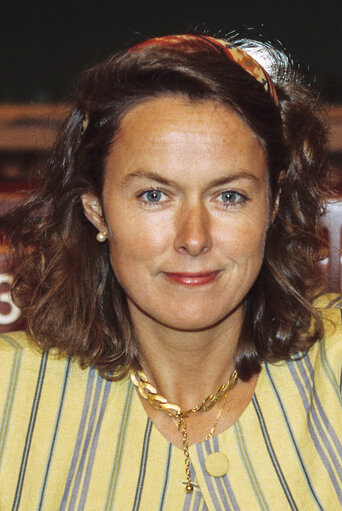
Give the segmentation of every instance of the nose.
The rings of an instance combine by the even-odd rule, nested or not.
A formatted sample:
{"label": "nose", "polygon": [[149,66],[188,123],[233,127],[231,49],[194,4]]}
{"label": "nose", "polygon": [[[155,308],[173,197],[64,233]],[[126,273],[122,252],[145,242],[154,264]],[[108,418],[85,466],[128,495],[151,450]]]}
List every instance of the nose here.
{"label": "nose", "polygon": [[176,233],[174,244],[175,248],[178,252],[186,253],[192,256],[197,256],[210,250],[212,243],[210,231],[210,220],[208,212],[203,204],[199,203],[189,205],[180,209],[177,220]]}

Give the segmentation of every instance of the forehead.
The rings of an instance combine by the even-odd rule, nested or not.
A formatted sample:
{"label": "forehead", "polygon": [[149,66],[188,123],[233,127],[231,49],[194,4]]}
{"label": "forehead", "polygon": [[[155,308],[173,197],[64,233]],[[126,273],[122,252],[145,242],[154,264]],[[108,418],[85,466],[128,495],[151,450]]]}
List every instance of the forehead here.
{"label": "forehead", "polygon": [[106,168],[107,172],[115,169],[115,173],[126,172],[152,166],[154,170],[180,172],[183,176],[185,168],[189,177],[192,171],[204,169],[213,172],[230,169],[249,169],[256,166],[266,167],[266,159],[261,143],[253,131],[239,115],[223,104],[213,100],[191,101],[184,96],[163,96],[147,100],[129,110],[123,118],[112,145],[107,161]]}

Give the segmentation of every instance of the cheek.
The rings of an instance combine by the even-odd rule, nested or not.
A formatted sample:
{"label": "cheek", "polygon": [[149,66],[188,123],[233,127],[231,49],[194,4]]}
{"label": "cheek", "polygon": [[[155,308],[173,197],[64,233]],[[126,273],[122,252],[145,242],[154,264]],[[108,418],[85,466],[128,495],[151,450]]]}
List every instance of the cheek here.
{"label": "cheek", "polygon": [[108,226],[110,252],[113,265],[119,264],[123,266],[129,264],[140,261],[149,261],[157,255],[165,252],[170,245],[170,241],[172,237],[172,228],[166,229],[165,225],[171,224],[155,220],[151,217],[146,219],[128,218],[117,216],[115,222],[111,222]]}
{"label": "cheek", "polygon": [[263,256],[268,226],[268,219],[265,214],[259,216],[242,218],[237,222],[232,222],[220,228],[220,234],[221,246],[224,246],[228,254],[241,258],[247,258],[255,257],[258,259]]}

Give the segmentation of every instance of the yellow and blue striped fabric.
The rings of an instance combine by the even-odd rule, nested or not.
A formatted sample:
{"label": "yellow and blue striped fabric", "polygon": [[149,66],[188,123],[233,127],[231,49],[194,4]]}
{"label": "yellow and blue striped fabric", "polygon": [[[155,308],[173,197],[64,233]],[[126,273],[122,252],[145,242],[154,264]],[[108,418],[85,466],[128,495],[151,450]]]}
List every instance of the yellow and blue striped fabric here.
{"label": "yellow and blue striped fabric", "polygon": [[[168,443],[147,417],[134,389],[128,379],[115,384],[102,379],[94,369],[81,370],[76,362],[58,358],[52,353],[40,354],[30,346],[24,333],[2,335],[0,354],[0,511],[39,511],[100,511],[184,511],[261,510],[336,511],[342,508],[342,426],[341,393],[342,343],[340,310],[330,308],[326,313],[327,332],[325,338],[313,346],[309,353],[278,364],[264,364],[252,400],[238,421],[228,430],[214,438],[190,447],[191,471],[196,484],[193,494],[185,494],[183,451]],[[230,460],[229,472],[220,477],[213,477],[204,469],[207,455],[217,451],[223,452]]]}

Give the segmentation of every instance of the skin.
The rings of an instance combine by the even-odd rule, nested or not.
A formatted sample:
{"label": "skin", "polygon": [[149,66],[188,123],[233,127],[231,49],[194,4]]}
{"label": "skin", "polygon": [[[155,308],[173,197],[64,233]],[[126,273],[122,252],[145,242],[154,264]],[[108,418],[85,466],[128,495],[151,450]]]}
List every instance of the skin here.
{"label": "skin", "polygon": [[[249,126],[235,113],[223,105],[213,101],[192,102],[181,96],[156,97],[134,107],[124,116],[107,159],[102,200],[90,194],[83,194],[82,199],[86,215],[99,231],[107,233],[113,269],[126,294],[130,313],[139,339],[140,361],[150,380],[166,398],[184,408],[195,406],[226,381],[234,368],[234,362],[243,316],[243,301],[258,275],[263,259],[266,233],[274,212],[270,213],[267,160],[261,144]],[[250,401],[256,382],[256,377],[246,383],[239,381],[229,397],[230,407],[222,414],[216,433],[235,422]],[[212,411],[188,419],[190,442],[202,440],[214,421],[218,411],[215,406]],[[181,437],[169,418],[143,402],[146,411],[163,434],[176,445],[181,445]]]}

